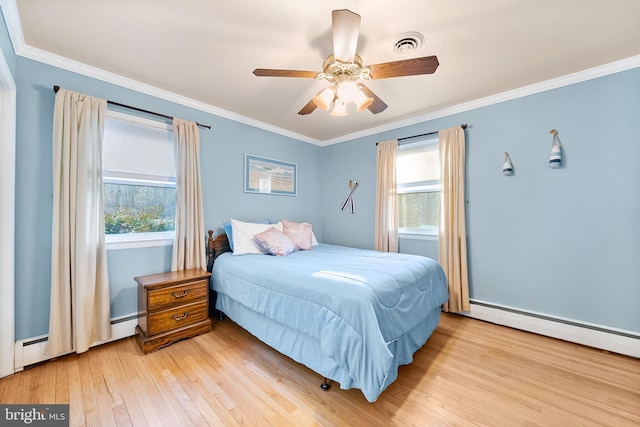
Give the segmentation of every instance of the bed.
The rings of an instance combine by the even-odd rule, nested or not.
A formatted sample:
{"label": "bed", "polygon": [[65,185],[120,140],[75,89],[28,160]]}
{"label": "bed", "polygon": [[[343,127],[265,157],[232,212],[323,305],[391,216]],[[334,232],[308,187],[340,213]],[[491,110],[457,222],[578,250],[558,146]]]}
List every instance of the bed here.
{"label": "bed", "polygon": [[414,353],[423,346],[439,322],[441,306],[448,298],[445,274],[439,264],[430,258],[412,255],[374,251],[318,243],[305,250],[295,250],[285,256],[273,256],[260,253],[249,253],[237,256],[231,250],[235,237],[229,238],[223,231],[214,240],[209,230],[209,266],[212,273],[210,285],[213,292],[215,308],[268,345],[325,377],[324,388],[328,378],[338,383],[342,389],[359,388],[369,402],[373,402],[398,377],[398,367],[412,362]]}

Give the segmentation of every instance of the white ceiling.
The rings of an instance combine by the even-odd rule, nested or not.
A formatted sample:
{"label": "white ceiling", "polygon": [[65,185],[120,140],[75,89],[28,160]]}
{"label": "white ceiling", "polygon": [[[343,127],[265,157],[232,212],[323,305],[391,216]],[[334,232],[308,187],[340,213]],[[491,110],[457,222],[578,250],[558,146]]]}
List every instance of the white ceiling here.
{"label": "white ceiling", "polygon": [[[640,55],[640,0],[396,0],[384,3],[371,1],[213,0],[176,1],[172,0],[16,0],[25,46],[67,58],[180,96],[290,133],[320,144],[374,128],[389,126],[480,99]],[[366,85],[390,106],[380,114],[351,112],[347,117],[331,117],[328,112],[319,109],[304,117],[296,113],[328,83],[311,79],[256,77],[251,72],[256,68],[267,68],[320,71],[325,58],[332,53],[331,10],[347,8],[362,16],[357,52],[366,65],[424,56],[437,55],[440,65],[435,74],[375,80]],[[411,31],[423,34],[426,41],[421,48],[404,56],[394,52],[393,47],[398,35]]]}

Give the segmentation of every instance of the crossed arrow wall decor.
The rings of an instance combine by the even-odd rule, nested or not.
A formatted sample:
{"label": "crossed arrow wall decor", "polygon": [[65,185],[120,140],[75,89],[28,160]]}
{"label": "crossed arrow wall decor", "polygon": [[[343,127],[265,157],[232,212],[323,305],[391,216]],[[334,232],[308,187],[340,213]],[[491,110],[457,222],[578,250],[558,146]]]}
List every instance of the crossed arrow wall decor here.
{"label": "crossed arrow wall decor", "polygon": [[358,186],[358,182],[350,180],[348,184],[350,190],[348,194],[341,207],[341,208],[344,211],[348,206],[351,214],[355,214],[355,203],[353,199],[353,193]]}

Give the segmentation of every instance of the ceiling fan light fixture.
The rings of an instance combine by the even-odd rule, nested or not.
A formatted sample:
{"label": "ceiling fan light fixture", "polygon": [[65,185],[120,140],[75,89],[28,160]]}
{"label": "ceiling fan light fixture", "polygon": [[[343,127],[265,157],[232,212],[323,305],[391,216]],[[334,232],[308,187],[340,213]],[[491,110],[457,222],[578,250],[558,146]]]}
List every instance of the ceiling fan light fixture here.
{"label": "ceiling fan light fixture", "polygon": [[333,111],[329,114],[332,116],[344,116],[348,115],[346,108],[346,102],[338,98],[335,101]]}
{"label": "ceiling fan light fixture", "polygon": [[373,98],[366,95],[360,90],[358,90],[356,94],[354,100],[355,105],[356,103],[356,112],[360,112],[366,109],[372,104],[374,100]]}
{"label": "ceiling fan light fixture", "polygon": [[324,110],[328,111],[335,97],[335,93],[333,87],[328,87],[312,98],[315,105]]}
{"label": "ceiling fan light fixture", "polygon": [[373,103],[373,98],[369,97],[363,93],[359,85],[355,81],[349,80],[338,83],[336,92],[338,99],[345,103],[353,102],[356,106],[356,110],[360,112],[367,108],[367,107]]}
{"label": "ceiling fan light fixture", "polygon": [[354,102],[358,92],[359,92],[359,86],[353,81],[347,80],[341,82],[337,84],[336,94],[338,98],[346,103],[350,102]]}

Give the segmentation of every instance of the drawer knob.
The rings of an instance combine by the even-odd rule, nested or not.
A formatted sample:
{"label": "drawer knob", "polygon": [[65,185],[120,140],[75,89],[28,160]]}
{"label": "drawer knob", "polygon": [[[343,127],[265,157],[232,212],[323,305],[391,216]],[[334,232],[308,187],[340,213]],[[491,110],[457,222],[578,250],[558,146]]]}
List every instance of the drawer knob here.
{"label": "drawer knob", "polygon": [[176,298],[180,298],[184,297],[189,294],[187,293],[191,290],[187,289],[180,292],[172,292],[174,293],[170,294]]}
{"label": "drawer knob", "polygon": [[177,321],[180,321],[185,319],[189,316],[189,312],[185,312],[181,315],[176,315],[172,316],[173,319]]}

